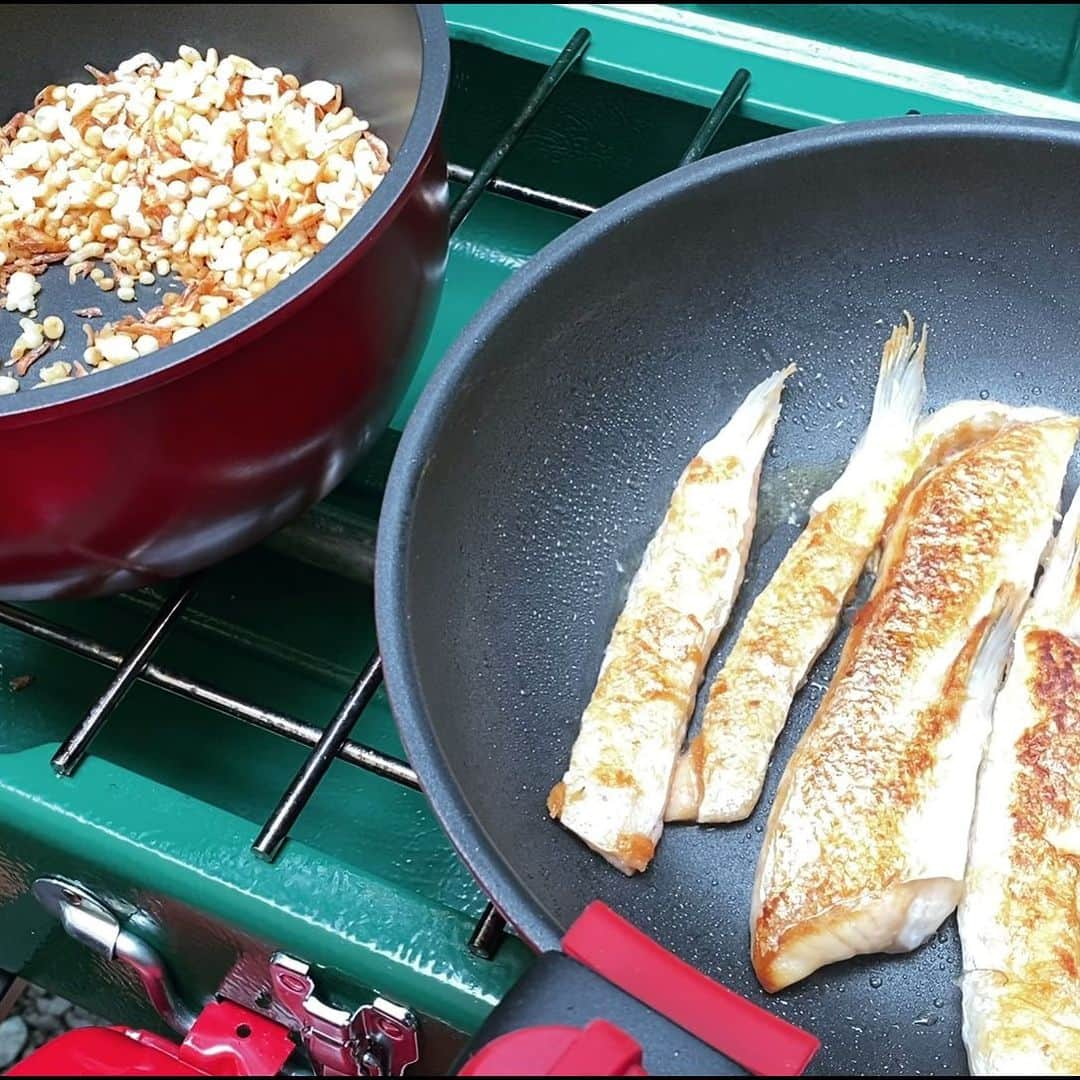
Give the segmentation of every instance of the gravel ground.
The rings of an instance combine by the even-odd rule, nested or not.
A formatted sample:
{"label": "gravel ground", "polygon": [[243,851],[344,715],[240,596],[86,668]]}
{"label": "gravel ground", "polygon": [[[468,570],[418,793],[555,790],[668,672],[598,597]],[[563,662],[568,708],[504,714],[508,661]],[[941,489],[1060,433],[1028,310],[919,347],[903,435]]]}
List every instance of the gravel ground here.
{"label": "gravel ground", "polygon": [[18,1061],[50,1039],[65,1031],[92,1026],[99,1026],[107,1023],[65,1000],[32,986],[28,986],[8,1017],[0,1023],[0,1072]]}

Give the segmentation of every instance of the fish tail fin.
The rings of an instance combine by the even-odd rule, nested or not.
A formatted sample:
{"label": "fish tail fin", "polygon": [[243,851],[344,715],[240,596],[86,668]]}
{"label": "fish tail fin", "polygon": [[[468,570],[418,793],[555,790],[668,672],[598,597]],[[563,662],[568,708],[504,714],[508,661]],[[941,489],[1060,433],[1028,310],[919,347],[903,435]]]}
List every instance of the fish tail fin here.
{"label": "fish tail fin", "polygon": [[793,363],[785,368],[775,372],[751,390],[729,421],[717,436],[704,446],[700,452],[702,457],[725,456],[732,453],[732,447],[737,446],[739,453],[751,459],[763,456],[765,447],[772,437],[780,412],[780,398],[786,380],[797,370]]}
{"label": "fish tail fin", "polygon": [[998,591],[993,608],[986,622],[970,671],[968,687],[968,697],[984,701],[988,710],[1001,684],[1006,663],[1009,659],[1017,628],[1028,603],[1029,594],[1025,589],[1012,585],[1003,585]]}
{"label": "fish tail fin", "polygon": [[917,338],[914,318],[905,310],[903,321],[894,326],[890,336],[883,347],[871,416],[842,474],[830,489],[818,496],[812,506],[812,513],[821,512],[832,501],[847,494],[853,487],[861,488],[865,482],[866,470],[874,470],[881,454],[890,452],[899,446],[905,446],[913,440],[925,402],[926,391],[924,373],[928,331],[925,325]]}
{"label": "fish tail fin", "polygon": [[1074,497],[1045,559],[1044,572],[1033,601],[1033,612],[1057,613],[1066,626],[1070,637],[1080,635],[1080,489]]}
{"label": "fish tail fin", "polygon": [[916,338],[916,327],[912,315],[905,310],[902,322],[896,325],[883,348],[871,417],[867,433],[883,434],[887,431],[896,431],[910,437],[922,413],[926,391],[924,373],[928,330],[925,324],[920,335]]}

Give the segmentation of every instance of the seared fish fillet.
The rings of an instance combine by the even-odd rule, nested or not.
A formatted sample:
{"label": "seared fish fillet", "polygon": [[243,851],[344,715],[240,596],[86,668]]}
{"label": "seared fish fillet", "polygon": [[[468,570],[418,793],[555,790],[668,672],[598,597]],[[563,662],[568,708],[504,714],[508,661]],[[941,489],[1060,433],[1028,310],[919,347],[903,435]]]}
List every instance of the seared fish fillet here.
{"label": "seared fish fillet", "polygon": [[1080,1071],[1080,681],[1080,497],[1076,497],[1064,521],[1043,578],[1017,634],[1011,669],[994,708],[992,733],[980,777],[964,895],[958,912],[964,958],[963,994],[964,1034],[971,1070],[974,1075],[1077,1075]]}
{"label": "seared fish fillet", "polygon": [[752,391],[721,432],[702,447],[680,476],[663,522],[647,548],[603,658],[596,687],[584,713],[567,772],[551,791],[547,805],[551,815],[626,874],[646,869],[660,836],[672,774],[706,662],[741,584],[754,523],[761,463],[778,419],[782,386],[794,366],[772,375]]}
{"label": "seared fish fillet", "polygon": [[747,614],[737,639],[709,691],[701,731],[677,766],[667,811],[667,820],[696,820],[707,823],[736,821],[748,817],[757,803],[775,742],[784,725],[793,699],[818,655],[832,638],[842,608],[879,539],[887,517],[911,477],[916,461],[915,430],[925,395],[923,372],[927,332],[917,342],[910,314],[903,325],[895,327],[883,351],[870,423],[846,468],[833,487],[814,502],[811,519]]}
{"label": "seared fish fillet", "polygon": [[805,977],[821,966],[862,953],[907,951],[920,945],[954,909],[961,891],[978,769],[990,721],[990,712],[1017,619],[1049,539],[1063,476],[1080,428],[1077,419],[1061,416],[1024,423],[1026,410],[1015,410],[1014,419],[928,473],[906,497],[889,532],[874,593],[857,617],[824,700],[788,764],[769,819],[752,899],[752,960],[762,986],[773,992]]}

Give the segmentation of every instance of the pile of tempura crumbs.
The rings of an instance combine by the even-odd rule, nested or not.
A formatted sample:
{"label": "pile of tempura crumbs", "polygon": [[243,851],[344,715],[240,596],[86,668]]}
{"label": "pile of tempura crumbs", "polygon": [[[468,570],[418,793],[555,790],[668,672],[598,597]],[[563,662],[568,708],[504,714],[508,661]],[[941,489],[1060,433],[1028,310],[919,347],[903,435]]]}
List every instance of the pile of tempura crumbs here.
{"label": "pile of tempura crumbs", "polygon": [[[180,46],[177,59],[161,62],[147,52],[135,55],[107,74],[87,66],[94,82],[49,86],[38,94],[32,111],[15,115],[0,131],[0,285],[5,309],[20,318],[20,334],[5,365],[22,376],[61,340],[65,323],[55,313],[37,322],[38,276],[55,261],[69,266],[69,281],[87,275],[103,290],[134,304],[137,285],[153,286],[159,278],[178,279],[183,285],[154,298],[157,304],[95,330],[84,323],[87,342],[81,361],[41,364],[41,386],[111,368],[196,334],[274,286],[326,245],[366,201],[389,168],[387,147],[342,101],[341,87],[319,79],[305,84],[275,67],[263,68],[242,57]],[[20,381],[0,374],[0,393],[14,393]],[[88,319],[100,311],[85,309],[74,313]]]}

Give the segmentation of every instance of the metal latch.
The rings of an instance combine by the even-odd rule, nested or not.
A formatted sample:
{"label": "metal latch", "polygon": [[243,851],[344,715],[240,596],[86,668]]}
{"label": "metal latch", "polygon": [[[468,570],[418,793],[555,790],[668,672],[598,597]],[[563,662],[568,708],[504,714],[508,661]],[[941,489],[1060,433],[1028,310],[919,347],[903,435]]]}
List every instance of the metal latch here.
{"label": "metal latch", "polygon": [[186,1036],[195,1021],[195,1014],[185,1007],[176,994],[164,963],[154,949],[141,938],[124,927],[119,917],[101,900],[78,883],[60,878],[39,878],[32,886],[33,895],[51,915],[57,918],[69,936],[109,960],[123,963],[136,973],[156,1011],[178,1033]]}
{"label": "metal latch", "polygon": [[275,953],[270,959],[271,982],[275,999],[299,1024],[304,1044],[317,1070],[326,1076],[400,1076],[419,1059],[418,1024],[412,1011],[380,997],[351,1013],[327,1004],[317,997],[309,964],[282,953]]}
{"label": "metal latch", "polygon": [[[317,996],[309,965],[283,953],[274,953],[269,964],[274,1001],[292,1017],[315,1068],[323,1076],[400,1076],[419,1059],[418,1024],[412,1011],[380,997],[352,1012],[323,1003]],[[68,935],[106,959],[121,963],[134,970],[158,1014],[179,1034],[187,1036],[197,1016],[180,1001],[162,959],[152,947],[130,929],[106,903],[77,882],[55,877],[38,879],[31,888],[34,896],[61,924]]]}

